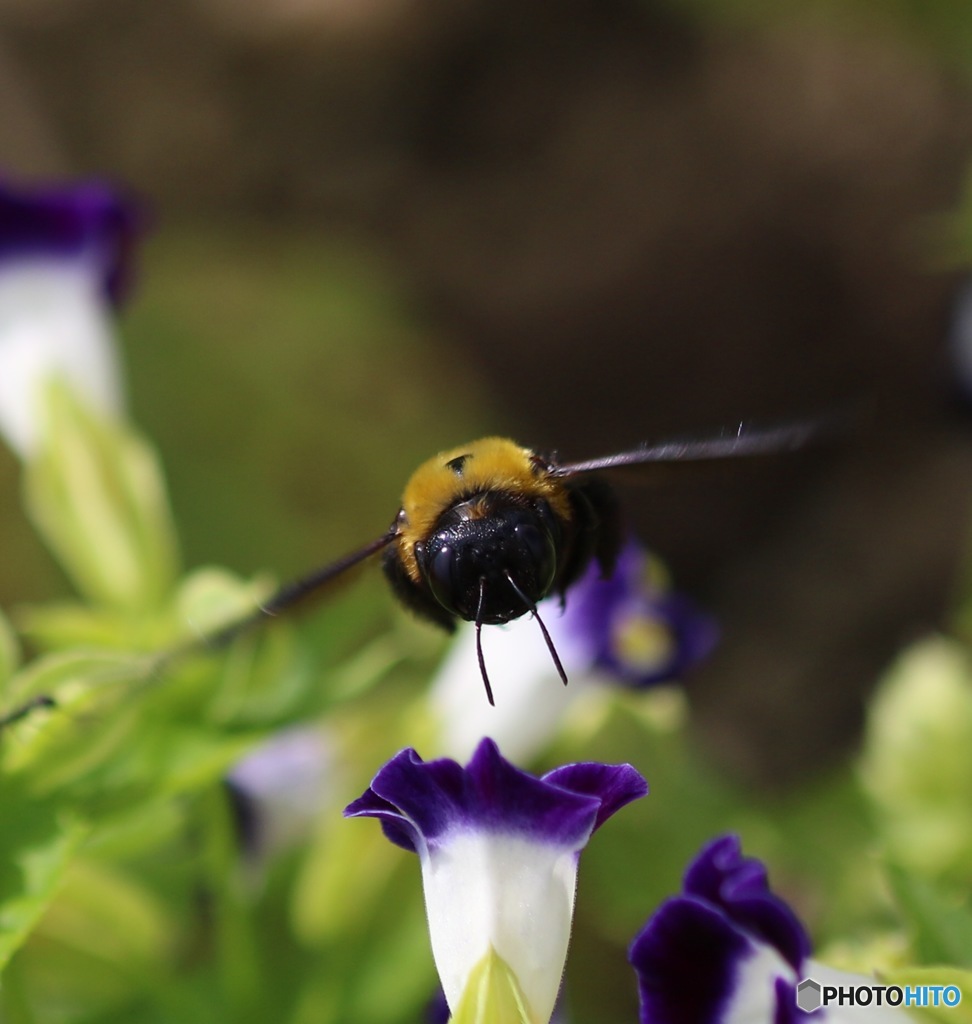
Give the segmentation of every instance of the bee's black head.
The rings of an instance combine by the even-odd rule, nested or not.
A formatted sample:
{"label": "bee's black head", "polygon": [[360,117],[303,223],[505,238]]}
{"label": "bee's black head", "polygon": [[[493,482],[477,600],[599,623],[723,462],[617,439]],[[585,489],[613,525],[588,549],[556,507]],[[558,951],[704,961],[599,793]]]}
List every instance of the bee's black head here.
{"label": "bee's black head", "polygon": [[556,576],[560,534],[559,524],[544,502],[524,503],[502,492],[486,492],[466,499],[449,509],[440,519],[426,542],[416,545],[416,553],[423,576],[437,601],[448,611],[466,620],[487,624],[505,623],[522,615],[549,593]]}

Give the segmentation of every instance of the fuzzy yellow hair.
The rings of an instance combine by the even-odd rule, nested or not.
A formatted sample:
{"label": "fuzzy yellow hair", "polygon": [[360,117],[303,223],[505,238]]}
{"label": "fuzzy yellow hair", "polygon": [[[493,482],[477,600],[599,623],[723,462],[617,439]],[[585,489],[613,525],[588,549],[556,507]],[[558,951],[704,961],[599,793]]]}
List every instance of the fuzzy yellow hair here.
{"label": "fuzzy yellow hair", "polygon": [[[441,514],[464,496],[487,491],[501,491],[546,500],[556,516],[565,520],[570,518],[570,505],[563,483],[537,467],[532,451],[504,438],[488,437],[438,454],[421,465],[408,481],[402,499],[404,516],[397,540],[399,554],[409,576],[416,583],[420,582],[420,574],[414,551],[415,544],[428,538]],[[448,463],[463,457],[461,473],[457,473]]]}

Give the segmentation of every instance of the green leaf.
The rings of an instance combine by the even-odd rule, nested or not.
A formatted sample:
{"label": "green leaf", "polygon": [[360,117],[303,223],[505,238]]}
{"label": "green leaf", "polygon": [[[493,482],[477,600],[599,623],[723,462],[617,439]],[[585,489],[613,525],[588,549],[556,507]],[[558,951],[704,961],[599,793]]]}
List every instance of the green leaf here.
{"label": "green leaf", "polygon": [[[405,891],[399,886],[392,896],[394,902],[371,917],[370,933],[365,940],[366,955],[354,955],[360,946],[351,945],[349,961],[339,983],[349,989],[344,1020],[371,1021],[420,1020],[419,1008],[428,1003],[429,994],[436,989],[436,978],[428,938],[425,908],[416,886]],[[411,1013],[403,1012],[408,1007],[415,1008]],[[356,931],[360,931],[362,921],[358,921]]]}
{"label": "green leaf", "polygon": [[0,969],[22,944],[54,898],[68,864],[88,830],[80,820],[64,810],[56,799],[38,800],[24,787],[4,779],[0,784],[0,943]]}
{"label": "green leaf", "polygon": [[125,686],[143,675],[142,662],[136,657],[110,652],[72,651],[46,656],[34,662],[16,676],[9,687],[11,703],[25,707],[39,697],[51,698],[53,707],[35,711],[5,730],[0,743],[0,770],[9,773],[32,773],[32,784],[37,792],[44,788],[42,778],[51,779],[51,789],[66,777],[70,779],[103,756],[103,734],[116,726],[114,717],[103,714],[106,702],[126,692]]}
{"label": "green leaf", "polygon": [[912,941],[916,957],[923,963],[944,963],[972,967],[972,906],[948,898],[941,888],[927,880],[910,874],[896,866],[889,866],[888,875],[896,902],[912,933]]}
{"label": "green leaf", "polygon": [[45,396],[45,425],[39,452],[25,465],[24,482],[27,509],[39,533],[82,593],[98,603],[131,610],[156,607],[171,589],[177,565],[176,544],[161,471],[149,445],[122,423],[98,418],[61,385],[51,385]]}
{"label": "green leaf", "polygon": [[[279,621],[265,624],[238,639],[222,653],[209,693],[208,714],[213,721],[233,724],[238,727],[285,720],[317,684],[295,642],[295,631],[291,622]],[[199,638],[253,613],[261,602],[274,588],[267,580],[241,581],[226,571],[209,567],[190,574],[179,586],[175,600],[175,617],[183,630],[188,624],[191,638]]]}
{"label": "green leaf", "polygon": [[965,647],[939,636],[914,645],[901,656],[883,682],[870,708],[860,773],[862,787],[875,811],[890,855],[896,863],[924,876],[966,879],[972,856],[972,667]]}
{"label": "green leaf", "polygon": [[218,781],[264,737],[264,733],[225,736],[219,733],[189,726],[169,729],[165,744],[159,744],[159,755],[146,761],[151,769],[148,778],[158,775],[160,792],[172,795],[187,794],[201,790]]}
{"label": "green leaf", "polygon": [[258,953],[252,918],[236,872],[237,852],[235,829],[231,810],[225,790],[221,787],[210,787],[202,796],[203,814],[202,823],[203,869],[207,889],[213,902],[214,921],[217,932],[216,950],[218,959],[218,970],[222,992],[237,1018],[242,1018],[246,1008],[257,1003],[266,989],[265,980],[261,976],[262,965]]}
{"label": "green leaf", "polygon": [[96,607],[74,601],[63,601],[37,605],[18,607],[14,618],[20,633],[38,650],[50,651],[73,647],[102,647],[112,649],[152,649],[161,646],[171,638],[171,626],[159,617],[147,617],[127,609]]}
{"label": "green leaf", "polygon": [[274,587],[270,579],[260,579],[254,582],[243,581],[225,569],[210,566],[192,571],[179,584],[176,596],[176,613],[180,623],[187,623],[194,634],[201,636],[254,612],[259,606],[259,602],[273,593]]}
{"label": "green leaf", "polygon": [[58,899],[44,923],[44,936],[107,960],[122,963],[140,961],[148,963],[166,958],[173,944],[174,936],[171,914],[165,904],[148,889],[113,866],[106,866],[85,858],[76,858],[65,873]]}
{"label": "green leaf", "polygon": [[451,1024],[545,1024],[531,1014],[512,969],[491,949],[471,972],[457,1010],[451,1019]]}
{"label": "green leaf", "polygon": [[309,944],[336,943],[354,934],[381,911],[382,906],[398,900],[399,894],[394,889],[395,875],[401,868],[402,857],[377,829],[354,829],[341,819],[336,806],[332,813],[322,816],[317,832],[308,849],[295,883],[292,901],[293,928],[302,941]]}

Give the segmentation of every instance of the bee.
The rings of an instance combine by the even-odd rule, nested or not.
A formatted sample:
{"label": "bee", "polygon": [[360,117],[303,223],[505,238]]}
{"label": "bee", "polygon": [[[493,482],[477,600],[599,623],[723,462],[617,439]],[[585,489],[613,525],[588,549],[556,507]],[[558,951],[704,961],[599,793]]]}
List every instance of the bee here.
{"label": "bee", "polygon": [[568,679],[536,606],[551,594],[564,599],[568,588],[594,560],[605,578],[611,575],[622,541],[619,504],[612,488],[599,474],[639,467],[650,475],[675,466],[781,453],[801,449],[830,432],[831,422],[819,419],[760,429],[744,427],[706,439],[645,444],[619,453],[585,461],[564,463],[502,437],[488,437],[439,453],[418,467],[405,486],[400,507],[388,530],[359,549],[279,589],[256,612],[221,629],[201,641],[208,648],[219,648],[261,621],[282,614],[320,592],[354,566],[381,552],[385,577],[402,604],[423,619],[452,632],[460,619],[475,623],[478,662],[488,701],[494,703],[481,643],[482,625],[505,624],[529,612],[537,621],[563,683]]}

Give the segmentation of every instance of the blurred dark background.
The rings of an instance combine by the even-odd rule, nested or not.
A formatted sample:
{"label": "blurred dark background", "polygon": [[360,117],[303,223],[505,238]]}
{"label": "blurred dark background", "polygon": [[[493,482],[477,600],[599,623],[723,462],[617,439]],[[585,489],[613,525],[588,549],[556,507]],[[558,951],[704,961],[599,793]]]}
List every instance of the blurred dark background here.
{"label": "blurred dark background", "polygon": [[[855,406],[867,419],[839,448],[625,491],[625,505],[639,534],[667,560],[679,585],[718,613],[726,637],[718,654],[689,681],[699,733],[735,775],[781,785],[837,758],[855,737],[867,691],[901,644],[944,621],[966,547],[972,443],[944,346],[963,253],[962,190],[969,166],[972,91],[961,53],[972,36],[972,15],[954,4],[747,4],[740,0],[571,0],[555,5],[479,0],[171,0],[0,0],[0,160],[7,174],[27,180],[95,174],[122,180],[151,203],[157,230],[143,257],[140,291],[123,323],[134,415],[163,450],[188,565],[213,561],[246,572],[268,567],[284,578],[377,534],[394,514],[401,484],[422,457],[489,430],[577,459],[651,439]],[[4,604],[63,588],[20,517],[13,459],[0,462]]]}

